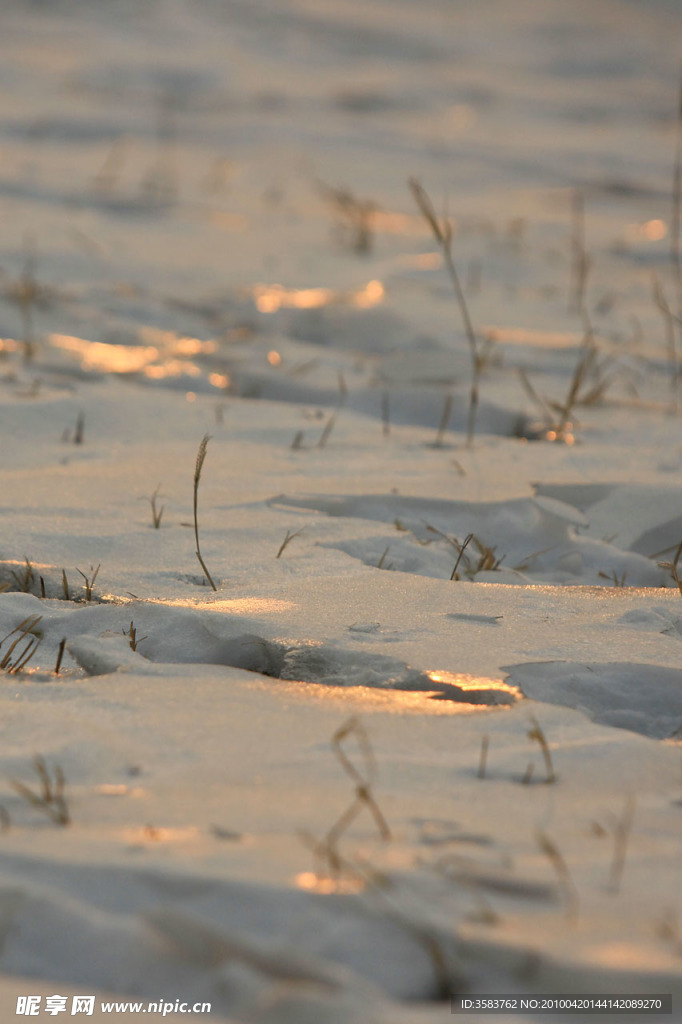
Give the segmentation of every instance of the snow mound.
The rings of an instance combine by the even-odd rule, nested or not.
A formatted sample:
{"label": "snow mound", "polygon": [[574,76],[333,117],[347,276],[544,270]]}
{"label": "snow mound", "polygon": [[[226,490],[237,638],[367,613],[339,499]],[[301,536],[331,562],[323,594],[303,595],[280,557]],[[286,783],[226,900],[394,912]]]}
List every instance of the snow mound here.
{"label": "snow mound", "polygon": [[652,738],[663,739],[681,735],[682,723],[682,671],[653,665],[624,663],[588,664],[565,662],[546,662],[506,666],[510,682],[519,687],[526,696],[540,701],[581,710],[595,722],[640,733]]}

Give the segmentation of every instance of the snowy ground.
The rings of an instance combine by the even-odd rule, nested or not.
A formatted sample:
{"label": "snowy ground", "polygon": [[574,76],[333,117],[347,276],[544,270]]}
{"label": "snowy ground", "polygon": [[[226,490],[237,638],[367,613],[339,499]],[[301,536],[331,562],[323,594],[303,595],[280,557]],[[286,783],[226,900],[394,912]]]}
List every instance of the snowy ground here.
{"label": "snowy ground", "polygon": [[[0,14],[0,888],[0,1005],[9,1020],[22,993],[211,1003],[212,1013],[180,1018],[276,1024],[449,1021],[449,993],[669,993],[682,1006],[682,599],[669,566],[682,539],[682,444],[675,371],[680,335],[670,236],[682,10],[674,1],[430,0],[151,0],[147,3],[6,0]],[[414,175],[453,220],[453,251],[480,344],[489,345],[473,446],[465,444],[471,368],[466,336],[438,247],[406,184]],[[589,324],[595,353],[569,414],[561,416]],[[200,441],[210,434],[198,487],[199,544],[215,593],[195,555],[193,480]],[[581,310],[575,270],[585,255],[590,262]]]}

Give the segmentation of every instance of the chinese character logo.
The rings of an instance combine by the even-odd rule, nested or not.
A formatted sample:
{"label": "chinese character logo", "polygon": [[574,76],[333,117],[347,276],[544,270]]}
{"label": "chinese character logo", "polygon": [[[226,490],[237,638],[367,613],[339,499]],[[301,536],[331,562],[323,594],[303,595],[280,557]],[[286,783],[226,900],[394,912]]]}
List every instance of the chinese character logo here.
{"label": "chinese character logo", "polygon": [[87,1015],[92,1015],[94,1011],[95,996],[73,996],[71,1015],[79,1013],[83,1013]]}
{"label": "chinese character logo", "polygon": [[40,1010],[41,998],[39,995],[36,996],[31,995],[27,996],[19,996],[17,1000],[16,1015],[38,1016]]}
{"label": "chinese character logo", "polygon": [[67,997],[63,997],[55,994],[55,995],[46,997],[45,1002],[45,1012],[53,1016],[66,1011],[67,1007]]}

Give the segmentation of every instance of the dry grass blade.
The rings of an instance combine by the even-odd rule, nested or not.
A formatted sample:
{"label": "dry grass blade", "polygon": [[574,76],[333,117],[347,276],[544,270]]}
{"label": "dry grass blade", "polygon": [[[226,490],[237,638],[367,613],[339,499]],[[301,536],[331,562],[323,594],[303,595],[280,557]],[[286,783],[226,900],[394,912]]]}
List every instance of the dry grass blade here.
{"label": "dry grass blade", "polygon": [[25,253],[25,262],[23,271],[18,284],[17,293],[23,321],[23,356],[26,363],[32,362],[35,355],[36,344],[33,327],[33,307],[39,292],[39,288],[35,273],[36,257],[32,240],[27,236],[24,243]]}
{"label": "dry grass blade", "polygon": [[445,218],[439,219],[432,202],[422,185],[415,178],[409,178],[409,186],[420,211],[430,227],[441,249],[445,266],[453,288],[462,318],[470,350],[472,373],[467,430],[467,445],[472,446],[475,430],[479,393],[479,381],[484,365],[477,336],[475,332],[462,286],[452,256],[452,224]]}
{"label": "dry grass blade", "polygon": [[460,577],[458,571],[460,563],[465,556],[465,552],[468,545],[474,538],[473,532],[467,535],[467,536],[461,546],[459,547],[458,556],[451,574],[450,580],[459,581]]}
{"label": "dry grass blade", "polygon": [[680,88],[678,105],[672,190],[671,235],[671,259],[675,280],[678,302],[678,317],[682,322],[682,256],[681,241],[682,219],[682,68],[680,74]]}
{"label": "dry grass blade", "polygon": [[198,525],[198,489],[202,470],[206,455],[208,443],[211,435],[205,434],[200,443],[196,459],[193,483],[193,504],[194,530],[196,546],[196,555],[208,582],[213,590],[217,592],[217,588],[206,566],[201,554],[200,549]]}
{"label": "dry grass blade", "polygon": [[435,447],[442,447],[444,442],[444,437],[451,417],[453,402],[453,398],[452,394],[447,394],[444,400],[443,408],[437,431],[436,439],[434,443]]}
{"label": "dry grass blade", "polygon": [[631,792],[627,797],[623,813],[614,823],[613,832],[614,846],[609,878],[609,888],[615,894],[619,892],[625,867],[628,841],[633,824],[636,804],[634,796]]}
{"label": "dry grass blade", "polygon": [[579,897],[571,875],[565,860],[555,843],[544,833],[539,832],[537,836],[537,841],[542,851],[547,857],[555,871],[564,894],[567,916],[573,921],[577,920],[579,909]]}
{"label": "dry grass blade", "polygon": [[[354,716],[337,730],[332,739],[332,747],[337,758],[343,768],[356,785],[356,799],[360,804],[365,803],[374,818],[382,838],[388,840],[391,836],[390,829],[371,792],[371,788],[376,776],[376,765],[369,737],[362,722]],[[345,752],[343,744],[351,735],[356,739],[364,762],[364,772],[359,771]]]}
{"label": "dry grass blade", "polygon": [[390,436],[390,397],[388,391],[383,391],[381,398],[381,408],[382,430],[384,438]]}
{"label": "dry grass blade", "polygon": [[430,227],[437,241],[442,245],[449,242],[451,231],[447,229],[446,225],[441,223],[429,195],[418,180],[414,178],[410,178],[408,183],[420,211]]}
{"label": "dry grass blade", "polygon": [[339,236],[343,244],[359,255],[368,254],[373,249],[374,233],[374,218],[379,206],[371,200],[360,200],[347,188],[336,188],[317,182],[319,192],[331,207],[337,219],[339,227]]}
{"label": "dry grass blade", "polygon": [[13,778],[9,780],[15,791],[30,804],[43,812],[56,824],[63,826],[69,825],[71,819],[65,796],[65,779],[61,766],[56,766],[54,770],[54,777],[51,776],[44,758],[39,756],[34,759],[34,768],[37,774],[40,790],[35,792],[23,783]]}
{"label": "dry grass blade", "polygon": [[160,488],[161,485],[159,484],[149,499],[151,508],[152,516],[153,528],[158,530],[160,528],[162,517],[163,517],[164,507],[158,508],[156,503]]}
{"label": "dry grass blade", "polygon": [[284,539],[276,555],[276,559],[279,559],[286,548],[291,541],[298,536],[304,531],[305,527],[301,527],[298,531],[292,532],[288,530]]}
{"label": "dry grass blade", "polygon": [[133,652],[137,651],[137,646],[149,637],[146,636],[142,637],[137,637],[137,630],[132,620],[131,620],[129,629],[127,632],[123,630],[123,635],[127,637],[129,641],[129,645]]}
{"label": "dry grass blade", "polygon": [[76,425],[73,438],[73,443],[79,445],[83,443],[84,439],[84,433],[85,417],[83,412],[80,412],[77,417]]}
{"label": "dry grass blade", "polygon": [[[35,653],[42,640],[42,633],[37,628],[43,616],[29,616],[5,636],[0,643],[0,651],[5,642],[14,636],[14,639],[0,660],[0,670],[13,674],[17,673],[22,670]],[[26,641],[25,645],[21,647],[22,641]]]}
{"label": "dry grass blade", "polygon": [[[341,766],[354,785],[355,793],[351,802],[320,841],[303,833],[300,838],[313,850],[316,862],[316,875],[321,878],[325,876],[336,883],[348,864],[339,852],[338,845],[344,834],[365,807],[373,817],[382,840],[391,839],[391,831],[373,795],[371,788],[376,775],[376,767],[369,737],[359,719],[353,715],[334,734],[331,742],[334,753]],[[358,745],[363,765],[359,769],[344,748],[344,743],[352,737]]]}
{"label": "dry grass blade", "polygon": [[90,569],[91,575],[89,578],[83,571],[76,567],[76,571],[83,577],[84,581],[86,602],[91,602],[93,589],[101,564],[101,562],[94,570],[91,565]]}
{"label": "dry grass blade", "polygon": [[64,652],[66,642],[66,638],[62,638],[59,645],[57,657],[55,667],[55,675],[58,675],[60,670]]}
{"label": "dry grass blade", "polygon": [[546,777],[545,781],[548,785],[555,783],[557,778],[554,769],[551,754],[547,740],[543,731],[536,717],[531,714],[530,719],[533,727],[528,731],[527,735],[529,739],[537,741],[541,748],[546,770]]}
{"label": "dry grass blade", "polygon": [[27,556],[25,556],[25,569],[21,577],[15,570],[11,573],[20,591],[26,593],[30,592],[31,586],[34,581],[34,574],[32,566]]}
{"label": "dry grass blade", "polygon": [[586,251],[585,238],[585,217],[584,198],[581,192],[577,189],[572,193],[571,204],[572,231],[571,236],[571,283],[569,293],[569,312],[575,312],[581,314],[587,325],[589,321],[586,299],[587,281],[590,268],[590,258]]}
{"label": "dry grass blade", "polygon": [[556,430],[557,435],[561,437],[565,435],[568,423],[578,399],[580,391],[592,368],[596,359],[596,348],[592,335],[588,332],[584,337],[579,356],[571,379],[566,397],[563,404],[559,405],[560,418]]}
{"label": "dry grass blade", "polygon": [[335,411],[330,416],[317,443],[317,448],[323,448],[325,447],[335,425],[337,414]]}
{"label": "dry grass blade", "polygon": [[546,427],[551,428],[555,422],[552,411],[544,398],[537,392],[524,368],[519,368],[518,373],[523,387],[527,394],[540,410],[546,422]]}
{"label": "dry grass blade", "polygon": [[476,776],[480,779],[484,779],[486,774],[488,750],[489,750],[489,737],[487,733],[482,737],[478,771]]}
{"label": "dry grass blade", "polygon": [[678,566],[679,560],[682,555],[682,540],[676,550],[673,558],[671,562],[659,562],[658,565],[662,568],[669,569],[681,595],[682,595],[682,581],[679,575]]}
{"label": "dry grass blade", "polygon": [[657,274],[654,273],[652,282],[653,300],[663,318],[668,356],[668,360],[671,373],[671,405],[672,411],[676,411],[678,402],[678,390],[679,368],[676,345],[676,331],[675,318],[670,307]]}
{"label": "dry grass blade", "polygon": [[377,569],[383,569],[384,567],[385,560],[389,552],[391,544],[388,544],[382,554],[377,564]]}

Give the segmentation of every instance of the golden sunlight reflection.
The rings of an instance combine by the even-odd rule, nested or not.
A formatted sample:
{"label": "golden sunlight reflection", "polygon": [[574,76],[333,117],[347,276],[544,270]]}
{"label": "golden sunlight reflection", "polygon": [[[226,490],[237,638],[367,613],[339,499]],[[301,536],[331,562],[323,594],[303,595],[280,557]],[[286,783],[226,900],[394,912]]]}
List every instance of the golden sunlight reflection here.
{"label": "golden sunlight reflection", "polygon": [[421,215],[411,215],[384,210],[374,210],[372,223],[375,231],[390,234],[416,236],[422,236],[428,233],[428,229],[425,225]]}
{"label": "golden sunlight reflection", "polygon": [[267,355],[267,360],[270,365],[274,367],[280,365],[282,361],[281,355],[275,350],[271,350]]}
{"label": "golden sunlight reflection", "polygon": [[195,378],[201,374],[200,368],[193,364],[182,362],[176,359],[171,359],[161,364],[156,364],[145,367],[144,372],[149,379],[158,380],[176,377],[183,375],[187,375]]}
{"label": "golden sunlight reflection", "polygon": [[356,893],[365,888],[365,883],[359,878],[340,877],[336,878],[319,875],[314,872],[302,872],[295,876],[294,882],[301,889],[322,894]]}
{"label": "golden sunlight reflection", "polygon": [[222,374],[215,372],[210,374],[209,381],[211,385],[217,388],[224,389],[230,387],[231,379],[228,374]]}
{"label": "golden sunlight reflection", "polygon": [[472,697],[471,703],[479,705],[483,703],[492,705],[499,704],[510,704],[517,700],[521,695],[518,688],[505,682],[500,679],[485,677],[474,676],[462,673],[455,673],[443,670],[427,671],[428,677],[435,682],[448,684],[458,688],[466,693],[470,693]]}
{"label": "golden sunlight reflection", "polygon": [[265,314],[272,314],[282,309],[314,309],[335,304],[349,304],[361,308],[369,308],[379,304],[384,300],[385,292],[383,284],[377,280],[371,280],[364,288],[353,292],[342,292],[330,288],[320,287],[304,289],[288,289],[280,284],[257,284],[253,290],[253,295],[258,311]]}
{"label": "golden sunlight reflection", "polygon": [[126,784],[113,784],[101,784],[94,787],[94,792],[100,795],[114,797],[128,796],[134,798],[139,798],[146,795],[144,790],[139,787],[132,787]]}
{"label": "golden sunlight reflection", "polygon": [[[483,712],[508,708],[522,696],[519,690],[496,679],[487,679],[445,672],[427,673],[434,681],[434,690],[404,690],[380,687],[350,686],[332,686],[323,683],[301,682],[280,679],[277,686],[282,690],[286,686],[288,696],[306,700],[315,700],[347,712],[351,709],[359,713],[374,713],[404,715],[448,716],[479,715]],[[442,693],[438,682],[453,683],[462,689],[462,680],[469,682],[470,698],[458,700]]]}
{"label": "golden sunlight reflection", "polygon": [[582,337],[576,333],[562,332],[556,332],[533,329],[513,327],[491,325],[485,327],[484,331],[486,338],[497,343],[505,343],[523,345],[541,348],[554,349],[569,349],[577,346],[581,343]]}
{"label": "golden sunlight reflection", "polygon": [[549,442],[565,443],[567,446],[571,446],[575,444],[575,437],[572,431],[572,425],[569,421],[563,430],[548,429],[545,433],[543,438]]}
{"label": "golden sunlight reflection", "polygon": [[382,302],[385,296],[385,290],[383,284],[378,280],[371,280],[366,286],[364,290],[355,293],[353,304],[360,308],[370,308]]}
{"label": "golden sunlight reflection", "polygon": [[54,333],[51,337],[52,344],[78,357],[84,369],[121,374],[140,372],[159,358],[159,350],[154,346],[130,346],[89,341],[84,339]]}
{"label": "golden sunlight reflection", "polygon": [[195,826],[189,826],[181,828],[159,827],[152,824],[148,824],[143,827],[128,828],[124,830],[125,839],[136,844],[181,843],[197,839],[201,834],[199,829]]}
{"label": "golden sunlight reflection", "polygon": [[[214,354],[217,347],[216,342],[211,340],[206,341],[152,328],[144,328],[139,333],[139,339],[146,344],[125,344],[101,342],[60,334],[50,334],[50,341],[52,345],[77,358],[84,370],[122,375],[142,373],[150,380],[159,380],[185,375],[198,378],[202,370],[193,363],[188,361],[189,357]],[[8,342],[2,342],[1,347],[11,351]]]}
{"label": "golden sunlight reflection", "polygon": [[663,240],[668,235],[668,229],[666,224],[663,220],[657,219],[629,225],[627,229],[626,236],[629,241],[639,241],[654,242]]}
{"label": "golden sunlight reflection", "polygon": [[428,253],[405,254],[396,258],[396,263],[401,266],[414,269],[425,270],[439,269],[442,264],[442,255],[438,252],[426,252]]}

